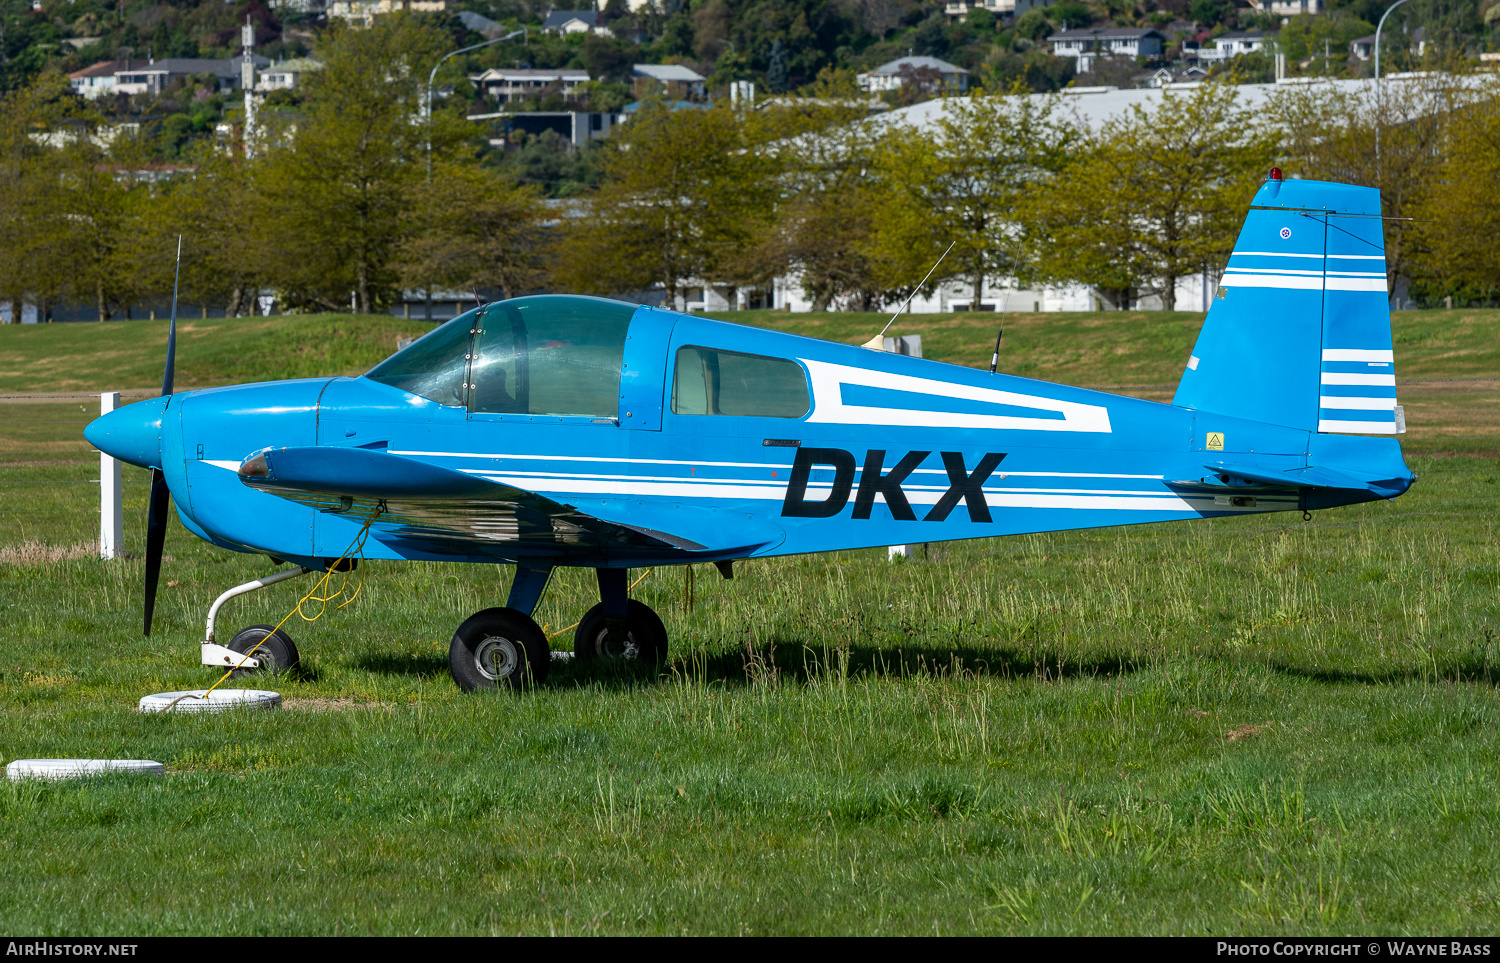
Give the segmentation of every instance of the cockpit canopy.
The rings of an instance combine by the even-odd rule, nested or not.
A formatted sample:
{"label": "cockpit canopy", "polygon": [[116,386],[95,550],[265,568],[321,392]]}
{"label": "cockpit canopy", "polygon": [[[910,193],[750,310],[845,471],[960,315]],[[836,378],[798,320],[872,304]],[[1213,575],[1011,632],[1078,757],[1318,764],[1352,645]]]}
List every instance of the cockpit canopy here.
{"label": "cockpit canopy", "polygon": [[448,406],[467,407],[474,412],[615,418],[618,410],[621,372],[628,327],[636,305],[580,296],[534,296],[490,304],[445,323],[369,371],[366,377]]}

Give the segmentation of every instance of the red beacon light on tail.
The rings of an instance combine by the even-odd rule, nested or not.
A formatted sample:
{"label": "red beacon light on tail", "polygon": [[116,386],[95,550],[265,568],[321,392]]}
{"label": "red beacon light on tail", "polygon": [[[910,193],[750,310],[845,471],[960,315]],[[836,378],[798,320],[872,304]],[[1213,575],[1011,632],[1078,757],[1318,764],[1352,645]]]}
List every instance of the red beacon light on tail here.
{"label": "red beacon light on tail", "polygon": [[1278,167],[1272,167],[1267,178],[1270,181],[1281,182],[1285,179],[1282,170]]}

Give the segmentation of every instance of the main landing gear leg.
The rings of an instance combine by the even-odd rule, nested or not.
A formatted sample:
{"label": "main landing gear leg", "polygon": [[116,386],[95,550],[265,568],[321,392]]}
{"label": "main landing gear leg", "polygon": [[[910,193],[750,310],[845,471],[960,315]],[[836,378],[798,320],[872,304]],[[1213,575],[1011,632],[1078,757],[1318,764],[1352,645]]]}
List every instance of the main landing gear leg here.
{"label": "main landing gear leg", "polygon": [[653,664],[664,662],[667,656],[668,640],[665,628],[657,614],[643,603],[628,598],[627,570],[617,568],[599,568],[597,572],[601,603],[590,609],[580,621],[575,633],[575,658],[581,662],[591,661],[638,660]]}
{"label": "main landing gear leg", "polygon": [[[300,659],[293,640],[283,631],[273,631],[270,625],[249,626],[235,634],[227,646],[215,644],[216,621],[221,608],[231,599],[314,571],[303,566],[282,571],[234,587],[221,594],[211,606],[207,616],[205,637],[201,647],[200,663],[222,668],[239,667],[237,675],[265,668],[275,674],[293,667]],[[246,658],[253,648],[256,654]]]}
{"label": "main landing gear leg", "polygon": [[515,688],[544,681],[550,664],[550,650],[544,633],[530,616],[550,579],[553,565],[532,563],[518,563],[506,607],[485,609],[472,615],[457,628],[450,645],[450,671],[456,683],[466,692],[484,689]]}

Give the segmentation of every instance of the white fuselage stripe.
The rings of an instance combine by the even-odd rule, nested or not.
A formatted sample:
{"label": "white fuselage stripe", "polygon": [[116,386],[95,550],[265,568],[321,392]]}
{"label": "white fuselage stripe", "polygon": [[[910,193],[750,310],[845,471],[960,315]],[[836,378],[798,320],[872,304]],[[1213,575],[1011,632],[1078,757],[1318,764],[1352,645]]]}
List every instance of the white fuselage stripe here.
{"label": "white fuselage stripe", "polygon": [[[570,462],[591,462],[617,464],[674,465],[697,467],[732,467],[777,470],[789,469],[788,464],[723,462],[659,459],[644,459],[592,456],[561,456],[502,453],[479,453],[405,450],[390,449],[389,453],[394,455],[426,457],[480,458],[502,461],[507,459]],[[1166,476],[1159,474],[1136,474],[1128,473],[1015,471],[997,473],[997,477],[1086,478],[1160,480]],[[927,473],[946,475],[946,469],[918,469],[913,474]],[[225,467],[238,468],[239,462],[226,463]],[[483,471],[500,469],[461,469],[465,471]]]}
{"label": "white fuselage stripe", "polygon": [[389,454],[419,457],[474,458],[501,460],[522,460],[568,462],[590,462],[620,464],[644,464],[739,468],[784,469],[790,467],[787,463],[755,463],[633,458],[598,456],[580,456],[502,453],[482,453],[405,450],[390,449]]}
{"label": "white fuselage stripe", "polygon": [[[686,486],[702,489],[697,494],[715,498],[717,492],[727,487],[751,487],[783,493],[789,483],[784,480],[708,479],[669,477],[543,473],[516,473],[484,469],[465,469],[466,473],[528,489],[566,483],[572,488],[580,483],[593,482],[593,490],[609,493],[635,483]],[[991,485],[983,487],[986,494],[1022,493],[1146,497],[1177,497],[1169,493],[1127,489],[1023,488]],[[948,485],[925,485],[906,483],[900,487],[911,497],[911,493],[924,492],[940,496],[949,489]],[[808,491],[829,491],[833,487],[829,481],[812,481],[807,484]]]}
{"label": "white fuselage stripe", "polygon": [[1385,260],[1384,255],[1319,254],[1275,252],[1240,251],[1234,251],[1231,256],[1282,257],[1310,259],[1332,258],[1358,260]]}

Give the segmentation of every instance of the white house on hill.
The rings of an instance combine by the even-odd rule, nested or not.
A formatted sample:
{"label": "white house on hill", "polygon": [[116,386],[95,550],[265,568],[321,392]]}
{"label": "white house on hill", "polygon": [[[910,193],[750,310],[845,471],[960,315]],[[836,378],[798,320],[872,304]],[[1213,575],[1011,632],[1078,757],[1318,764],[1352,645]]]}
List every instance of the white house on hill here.
{"label": "white house on hill", "polygon": [[1198,51],[1198,60],[1205,62],[1218,62],[1249,53],[1254,53],[1263,51],[1267,42],[1275,40],[1274,36],[1269,37],[1259,30],[1227,33],[1206,42]]}
{"label": "white house on hill", "polygon": [[1077,58],[1077,73],[1089,72],[1097,57],[1159,57],[1164,47],[1164,36],[1154,28],[1101,27],[1065,30],[1047,37],[1055,56]]}
{"label": "white house on hill", "polygon": [[543,32],[554,32],[562,35],[591,32],[603,36],[612,36],[612,32],[606,27],[598,23],[598,12],[594,10],[571,10],[567,11],[555,10],[547,15],[542,26]]}
{"label": "white house on hill", "polygon": [[1324,12],[1325,6],[1323,0],[1252,0],[1252,5],[1261,12],[1283,17],[1288,17],[1300,15],[1315,15]]}
{"label": "white house on hill", "polygon": [[527,69],[493,68],[479,75],[471,76],[471,81],[488,96],[503,104],[539,93],[554,85],[564,94],[571,92],[580,84],[590,80],[587,70],[578,69]]}
{"label": "white house on hill", "polygon": [[928,56],[907,56],[884,64],[868,72],[857,75],[857,82],[862,90],[869,92],[896,90],[920,77],[924,71],[940,79],[945,88],[952,92],[962,92],[967,90],[969,71],[940,59]]}
{"label": "white house on hill", "polygon": [[672,64],[634,64],[631,73],[632,89],[637,97],[645,96],[651,87],[659,86],[670,99],[681,100],[704,96],[707,78],[685,66]]}
{"label": "white house on hill", "polygon": [[985,9],[998,16],[1008,16],[1023,13],[1033,8],[1046,6],[1052,0],[947,0],[945,12],[948,16],[956,18],[965,17],[973,9]]}

